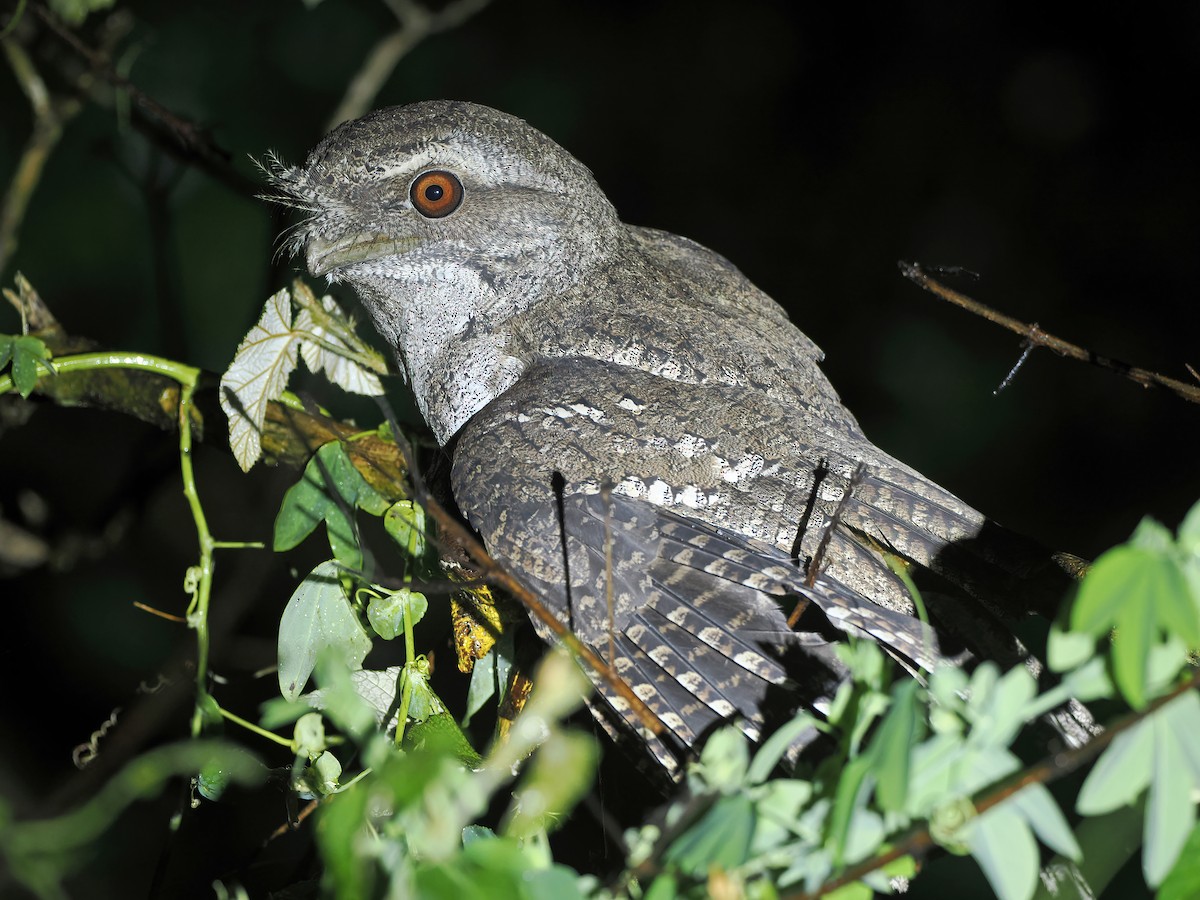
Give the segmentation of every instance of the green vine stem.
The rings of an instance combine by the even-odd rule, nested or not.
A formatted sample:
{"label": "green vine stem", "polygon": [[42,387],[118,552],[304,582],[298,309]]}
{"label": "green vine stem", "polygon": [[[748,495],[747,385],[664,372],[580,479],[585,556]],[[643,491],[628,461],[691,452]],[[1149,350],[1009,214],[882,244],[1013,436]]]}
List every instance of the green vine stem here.
{"label": "green vine stem", "polygon": [[[197,650],[196,675],[196,702],[191,724],[192,736],[198,736],[203,732],[206,719],[205,709],[220,709],[208,692],[208,668],[209,646],[208,614],[215,566],[214,553],[215,549],[261,547],[261,543],[215,541],[209,529],[195,478],[192,454],[193,441],[194,395],[203,374],[200,369],[171,360],[147,354],[113,351],[76,354],[53,359],[50,364],[38,362],[46,371],[42,378],[71,372],[119,368],[139,370],[166,376],[181,385],[177,408],[182,489],[192,515],[197,534],[199,562],[188,570],[184,587],[192,596],[187,612],[187,624],[196,632]],[[0,375],[0,394],[11,392],[14,388],[11,375]]]}

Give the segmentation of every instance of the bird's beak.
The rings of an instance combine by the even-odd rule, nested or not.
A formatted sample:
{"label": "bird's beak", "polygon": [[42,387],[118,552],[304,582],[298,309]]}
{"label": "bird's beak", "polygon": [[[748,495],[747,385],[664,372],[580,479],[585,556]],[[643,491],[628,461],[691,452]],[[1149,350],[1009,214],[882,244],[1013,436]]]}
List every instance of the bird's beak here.
{"label": "bird's beak", "polygon": [[315,276],[327,275],[347,266],[403,254],[420,242],[412,237],[399,239],[385,234],[372,234],[352,233],[329,239],[319,236],[310,237],[305,245],[305,253],[308,270]]}

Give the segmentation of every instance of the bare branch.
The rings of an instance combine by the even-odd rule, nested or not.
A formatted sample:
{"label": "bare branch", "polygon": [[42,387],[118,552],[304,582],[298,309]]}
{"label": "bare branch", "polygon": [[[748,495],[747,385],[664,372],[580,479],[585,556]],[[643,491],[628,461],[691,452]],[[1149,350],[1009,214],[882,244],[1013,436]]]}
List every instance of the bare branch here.
{"label": "bare branch", "polygon": [[13,73],[30,102],[34,116],[33,128],[0,208],[0,272],[4,269],[17,247],[17,236],[31,198],[39,183],[45,165],[61,137],[64,125],[79,112],[82,105],[75,99],[53,99],[42,78],[23,48],[12,38],[2,38],[0,42]]}
{"label": "bare branch", "polygon": [[382,38],[367,55],[359,71],[349,84],[341,101],[327,124],[327,131],[342,123],[362,116],[372,107],[379,92],[402,59],[416,46],[429,36],[457,27],[488,5],[491,0],[454,0],[438,12],[432,12],[413,0],[384,0],[400,22],[400,29]]}
{"label": "bare branch", "polygon": [[[1124,376],[1145,387],[1159,387],[1170,391],[1183,399],[1200,404],[1200,386],[1193,385],[1092,352],[1044,331],[1035,323],[1026,323],[997,311],[990,307],[944,285],[926,273],[919,264],[900,261],[898,265],[904,276],[929,292],[1024,337],[1027,347],[1044,347],[1061,356],[1092,364]],[[1000,387],[1005,387],[1017,368],[1013,371]],[[1028,356],[1027,350],[1021,362]]]}
{"label": "bare branch", "polygon": [[255,194],[258,189],[257,183],[238,172],[231,164],[231,154],[217,144],[207,129],[195,122],[174,112],[144,92],[131,81],[117,72],[110,63],[106,52],[89,46],[40,3],[33,3],[30,8],[52,33],[86,63],[95,76],[128,96],[132,102],[134,125],[156,143],[177,158],[205,172],[237,193],[248,196]]}

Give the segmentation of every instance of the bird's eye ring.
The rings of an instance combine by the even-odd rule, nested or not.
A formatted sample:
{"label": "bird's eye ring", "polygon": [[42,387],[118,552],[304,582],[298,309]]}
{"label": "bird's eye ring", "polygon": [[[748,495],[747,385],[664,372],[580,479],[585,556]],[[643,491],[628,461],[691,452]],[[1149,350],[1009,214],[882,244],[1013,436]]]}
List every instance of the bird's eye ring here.
{"label": "bird's eye ring", "polygon": [[437,170],[421,173],[413,182],[410,189],[410,198],[415,209],[422,215],[428,218],[440,218],[450,215],[458,208],[464,198],[464,189],[458,177],[448,171]]}

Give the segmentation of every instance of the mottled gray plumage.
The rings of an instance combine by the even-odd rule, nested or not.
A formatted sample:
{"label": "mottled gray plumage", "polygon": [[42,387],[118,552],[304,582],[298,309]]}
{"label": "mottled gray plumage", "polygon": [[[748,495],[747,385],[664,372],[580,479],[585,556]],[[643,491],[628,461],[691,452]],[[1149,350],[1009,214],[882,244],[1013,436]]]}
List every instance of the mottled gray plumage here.
{"label": "mottled gray plumage", "polygon": [[[583,164],[517,118],[467,103],[429,102],[377,111],[327,135],[302,168],[279,167],[272,175],[282,199],[311,213],[290,236],[312,273],[352,285],[391,346],[433,433],[451,452],[453,497],[494,555],[531,586],[574,632],[607,658],[611,636],[619,672],[679,738],[689,745],[717,720],[739,713],[749,734],[759,732],[767,693],[818,707],[840,675],[827,641],[836,629],[872,637],[908,663],[928,667],[950,642],[1016,658],[1022,650],[995,621],[1014,579],[1029,583],[1055,568],[1049,554],[987,522],[977,511],[869,443],[818,367],[822,354],[777,305],[725,259],[682,237],[624,224]],[[909,595],[885,562],[884,551],[932,570],[961,592],[953,600],[931,592],[938,634],[927,633],[913,616]],[[421,196],[429,172],[448,173],[463,186],[456,209],[440,188]],[[802,596],[825,615],[807,614],[798,633],[787,628],[787,613]],[[612,705],[633,725],[623,703],[600,685]],[[421,213],[426,201],[444,203],[435,218]],[[1034,607],[1043,595],[1022,589],[1017,595]],[[989,607],[964,606],[962,591]]]}

